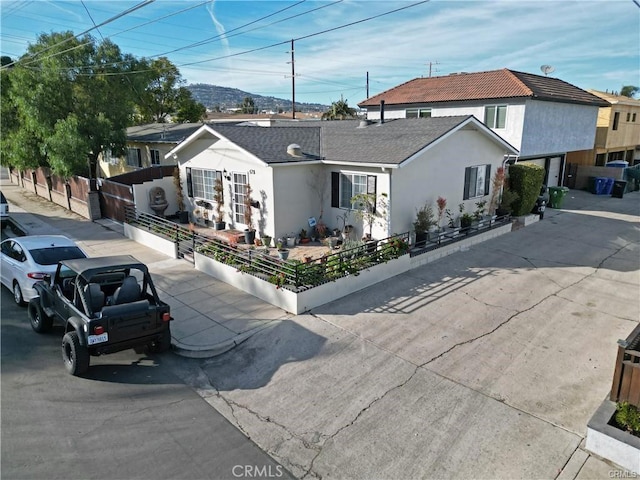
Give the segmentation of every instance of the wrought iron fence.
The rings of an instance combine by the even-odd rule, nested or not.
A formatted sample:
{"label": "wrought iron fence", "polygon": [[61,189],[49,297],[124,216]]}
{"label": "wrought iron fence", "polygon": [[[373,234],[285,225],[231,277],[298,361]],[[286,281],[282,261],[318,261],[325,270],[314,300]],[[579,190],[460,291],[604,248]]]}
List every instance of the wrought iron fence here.
{"label": "wrought iron fence", "polygon": [[274,284],[279,288],[300,291],[315,287],[349,275],[354,275],[377,264],[384,263],[409,253],[409,232],[398,234],[384,239],[367,242],[353,242],[353,245],[345,245],[337,252],[304,262],[296,259],[282,260],[252,246],[236,245],[223,240],[198,234],[190,229],[166,219],[150,214],[136,211],[135,207],[125,207],[125,222],[175,243],[178,258],[197,252],[221,263],[235,267],[238,271],[253,275]]}

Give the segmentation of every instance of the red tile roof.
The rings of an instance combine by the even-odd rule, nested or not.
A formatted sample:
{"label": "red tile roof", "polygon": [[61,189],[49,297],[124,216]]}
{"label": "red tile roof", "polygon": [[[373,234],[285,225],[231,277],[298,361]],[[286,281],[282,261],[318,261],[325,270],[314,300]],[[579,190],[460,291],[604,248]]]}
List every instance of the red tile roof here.
{"label": "red tile roof", "polygon": [[381,99],[388,105],[399,104],[422,104],[459,101],[516,98],[532,98],[567,103],[574,103],[604,106],[604,102],[599,98],[586,91],[559,79],[514,71],[506,69],[492,71],[454,74],[446,76],[423,78],[417,78],[369,98],[357,105],[361,107],[379,106]]}

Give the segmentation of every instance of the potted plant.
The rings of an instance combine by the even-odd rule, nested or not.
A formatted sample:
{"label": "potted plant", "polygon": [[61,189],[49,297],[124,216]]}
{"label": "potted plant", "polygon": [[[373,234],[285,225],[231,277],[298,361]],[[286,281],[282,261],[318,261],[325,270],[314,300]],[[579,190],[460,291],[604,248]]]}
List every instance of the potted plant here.
{"label": "potted plant", "polygon": [[487,202],[486,200],[483,200],[476,202],[476,209],[473,214],[474,220],[478,222],[478,226],[483,226],[485,219],[484,217],[486,212],[486,206]]}
{"label": "potted plant", "polygon": [[435,225],[434,220],[433,207],[426,203],[419,209],[417,209],[415,222],[414,220],[413,225],[415,233],[415,244],[420,247],[426,244],[428,237],[428,232],[432,225]]}
{"label": "potted plant", "polygon": [[209,214],[208,210],[204,210],[203,213],[203,218],[205,226],[208,226],[209,224]]}
{"label": "potted plant", "polygon": [[180,170],[178,166],[176,166],[173,171],[173,182],[175,187],[178,210],[176,213],[181,224],[189,223],[189,213],[185,209],[184,196],[180,174]]}
{"label": "potted plant", "polygon": [[442,221],[444,216],[447,211],[446,207],[447,203],[447,202],[446,198],[442,197],[439,196],[436,202],[438,210],[438,218],[437,223],[438,229],[442,229]]}
{"label": "potted plant", "polygon": [[[363,240],[368,241],[372,241],[372,228],[378,218],[386,219],[387,193],[381,193],[379,199],[375,194],[361,193],[351,197],[351,202],[355,209],[354,214],[357,219],[363,222],[363,230],[366,225],[367,232],[363,232]],[[382,220],[380,225],[383,225]]]}
{"label": "potted plant", "polygon": [[245,241],[248,245],[252,245],[254,241],[255,235],[255,230],[253,226],[252,213],[252,205],[251,194],[252,192],[251,185],[248,183],[245,188],[244,207],[244,222],[247,227],[244,232],[245,236]]}
{"label": "potted plant", "polygon": [[213,199],[216,203],[216,209],[215,230],[224,230],[226,226],[224,219],[224,199],[223,192],[224,194],[222,179],[217,177],[214,184],[214,194]]}
{"label": "potted plant", "polygon": [[263,245],[268,248],[272,245],[271,244],[272,237],[268,235],[262,235],[262,237],[261,237]]}
{"label": "potted plant", "polygon": [[276,244],[278,255],[279,256],[281,260],[287,260],[289,254],[289,250],[283,247],[282,239],[278,239],[277,243]]}
{"label": "potted plant", "polygon": [[307,234],[307,230],[303,228],[302,228],[299,235],[301,244],[309,243],[310,239]]}

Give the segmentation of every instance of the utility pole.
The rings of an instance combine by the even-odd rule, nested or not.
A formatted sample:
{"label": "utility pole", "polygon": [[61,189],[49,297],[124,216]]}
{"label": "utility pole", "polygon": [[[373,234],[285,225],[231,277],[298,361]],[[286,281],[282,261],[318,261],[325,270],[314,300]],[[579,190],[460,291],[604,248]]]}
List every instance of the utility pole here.
{"label": "utility pole", "polygon": [[295,72],[294,45],[294,41],[292,38],[291,43],[291,62],[287,62],[291,64],[292,91],[292,119],[295,119]]}
{"label": "utility pole", "polygon": [[432,76],[432,66],[434,65],[438,65],[439,63],[438,61],[432,62],[431,61],[428,63],[429,69],[429,73],[428,77],[431,78]]}

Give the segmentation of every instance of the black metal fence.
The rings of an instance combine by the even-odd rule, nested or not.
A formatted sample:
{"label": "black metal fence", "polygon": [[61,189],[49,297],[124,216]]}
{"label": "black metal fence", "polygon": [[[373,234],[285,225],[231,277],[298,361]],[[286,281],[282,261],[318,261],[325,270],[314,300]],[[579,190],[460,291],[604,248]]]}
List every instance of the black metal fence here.
{"label": "black metal fence", "polygon": [[328,253],[318,258],[310,258],[305,261],[295,259],[283,260],[270,254],[267,250],[248,245],[236,245],[224,240],[199,234],[189,228],[158,216],[142,212],[137,212],[134,207],[125,207],[125,222],[175,243],[177,258],[191,258],[195,251],[218,262],[235,267],[238,271],[253,275],[282,288],[298,292],[324,284],[349,275],[357,275],[362,271],[379,264],[384,263],[408,254],[412,256],[421,254],[504,225],[511,222],[510,217],[502,217],[478,224],[461,231],[452,230],[429,237],[424,243],[410,247],[409,232],[393,235],[385,239],[366,242],[349,242],[334,253]]}

